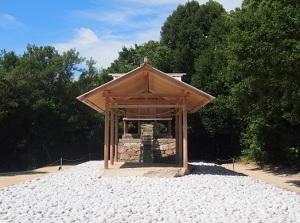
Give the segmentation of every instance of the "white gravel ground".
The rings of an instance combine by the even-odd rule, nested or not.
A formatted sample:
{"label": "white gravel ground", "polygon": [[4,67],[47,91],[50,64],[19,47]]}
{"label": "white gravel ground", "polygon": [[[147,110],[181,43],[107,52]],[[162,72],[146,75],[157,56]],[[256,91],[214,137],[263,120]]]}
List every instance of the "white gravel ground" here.
{"label": "white gravel ground", "polygon": [[174,178],[150,177],[99,177],[99,170],[103,165],[103,161],[90,161],[68,170],[52,174],[16,185],[0,189],[0,222],[89,222],[172,222],[256,222],[300,222],[300,196],[295,193],[250,178],[246,176],[239,175],[213,164],[193,163],[196,168],[192,174],[187,176]]}

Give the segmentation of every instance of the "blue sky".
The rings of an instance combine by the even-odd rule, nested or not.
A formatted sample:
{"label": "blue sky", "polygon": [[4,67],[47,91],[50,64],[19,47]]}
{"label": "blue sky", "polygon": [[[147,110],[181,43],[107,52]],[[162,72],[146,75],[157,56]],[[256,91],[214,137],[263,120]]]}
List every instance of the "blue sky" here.
{"label": "blue sky", "polygon": [[[43,46],[50,45],[55,47],[59,52],[63,52],[75,47],[82,57],[96,59],[98,67],[107,68],[118,56],[118,52],[122,50],[122,46],[130,47],[136,43],[141,44],[153,40],[159,41],[160,35],[160,30],[167,17],[176,9],[179,4],[184,4],[188,0],[81,0],[47,0],[43,1],[39,0],[0,0],[0,50],[14,51],[18,54],[23,54],[28,44],[33,44],[39,46]],[[228,12],[229,11],[241,6],[242,0],[218,0]],[[207,0],[199,0],[198,3],[203,4]]]}

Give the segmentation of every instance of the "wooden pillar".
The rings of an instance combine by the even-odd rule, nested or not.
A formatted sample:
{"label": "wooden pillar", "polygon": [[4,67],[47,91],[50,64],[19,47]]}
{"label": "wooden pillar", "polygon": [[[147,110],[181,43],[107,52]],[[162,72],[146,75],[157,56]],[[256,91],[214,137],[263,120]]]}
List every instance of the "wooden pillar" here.
{"label": "wooden pillar", "polygon": [[123,122],[124,124],[124,134],[125,136],[128,132],[128,122],[124,120]]}
{"label": "wooden pillar", "polygon": [[188,153],[187,136],[187,112],[185,104],[183,107],[183,127],[182,125],[183,133],[183,167],[186,169],[188,169]]}
{"label": "wooden pillar", "polygon": [[172,128],[171,124],[171,120],[168,120],[168,135],[171,136],[171,128]]}
{"label": "wooden pillar", "polygon": [[109,153],[108,155],[109,141],[109,113],[108,98],[106,98],[105,111],[105,127],[104,136],[105,134],[104,141],[104,168],[107,169],[108,169],[108,159]]}
{"label": "wooden pillar", "polygon": [[180,108],[178,116],[180,117],[178,117],[179,119],[178,127],[179,129],[179,134],[178,132],[179,136],[179,161],[182,165],[183,161],[183,155],[182,157],[183,151],[182,152],[183,144],[183,139],[182,141],[183,136],[183,132],[182,129],[183,131],[182,120],[182,109]]}
{"label": "wooden pillar", "polygon": [[138,134],[141,134],[141,122],[142,121],[138,120]]}
{"label": "wooden pillar", "polygon": [[178,128],[179,122],[179,117],[178,113],[179,111],[180,110],[176,109],[175,122],[175,131],[176,147],[176,153],[175,160],[176,158],[176,163],[179,163],[179,126]]}
{"label": "wooden pillar", "polygon": [[115,139],[114,141],[115,145],[115,149],[114,156],[116,163],[118,160],[118,139],[119,141],[118,136],[119,125],[118,120],[118,109],[115,109]]}
{"label": "wooden pillar", "polygon": [[110,119],[110,164],[113,165],[114,165],[114,145],[115,147],[114,139],[115,135],[114,134],[114,109],[111,110]]}

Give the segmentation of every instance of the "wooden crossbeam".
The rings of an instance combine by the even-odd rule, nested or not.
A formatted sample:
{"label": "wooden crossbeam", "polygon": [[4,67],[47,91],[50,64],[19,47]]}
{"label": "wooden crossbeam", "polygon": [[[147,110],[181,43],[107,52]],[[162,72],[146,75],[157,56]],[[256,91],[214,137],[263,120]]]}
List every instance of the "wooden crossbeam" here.
{"label": "wooden crossbeam", "polygon": [[177,105],[171,104],[173,105],[167,104],[164,105],[160,104],[159,105],[153,104],[141,104],[123,105],[113,104],[109,106],[112,108],[176,108],[180,106],[181,105]]}
{"label": "wooden crossbeam", "polygon": [[154,93],[148,92],[150,93],[123,93],[106,93],[105,95],[106,97],[115,98],[149,98],[166,97],[172,97],[177,98],[182,97],[186,97],[189,95],[186,93]]}
{"label": "wooden crossbeam", "polygon": [[111,104],[128,105],[132,105],[137,104],[135,105],[152,104],[180,104],[178,100],[171,100],[153,99],[132,99],[128,100],[113,100]]}
{"label": "wooden crossbeam", "polygon": [[172,120],[172,118],[158,118],[154,117],[150,118],[152,117],[146,118],[125,118],[124,116],[123,120],[130,121],[152,121],[150,120],[165,121]]}

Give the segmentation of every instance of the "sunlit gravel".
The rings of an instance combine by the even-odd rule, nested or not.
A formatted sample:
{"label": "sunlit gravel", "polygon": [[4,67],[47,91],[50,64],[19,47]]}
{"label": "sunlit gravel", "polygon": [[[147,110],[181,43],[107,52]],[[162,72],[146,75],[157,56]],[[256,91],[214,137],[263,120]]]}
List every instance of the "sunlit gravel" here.
{"label": "sunlit gravel", "polygon": [[300,195],[233,172],[213,164],[201,163],[191,163],[194,169],[193,173],[187,176],[174,178],[152,177],[99,177],[99,171],[103,166],[103,161],[91,161],[77,166],[71,169],[51,174],[16,185],[0,189],[0,223],[13,222],[94,222],[172,222],[258,222],[300,222]]}

